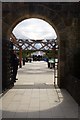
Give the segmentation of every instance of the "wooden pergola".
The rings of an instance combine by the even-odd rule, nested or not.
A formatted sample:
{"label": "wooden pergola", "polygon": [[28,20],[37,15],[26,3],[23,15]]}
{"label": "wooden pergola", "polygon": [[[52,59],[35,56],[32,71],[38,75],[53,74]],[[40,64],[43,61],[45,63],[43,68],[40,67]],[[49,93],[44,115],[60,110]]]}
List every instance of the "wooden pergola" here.
{"label": "wooden pergola", "polygon": [[[43,50],[41,51],[46,50],[52,50],[54,48],[55,44],[55,40],[46,39],[45,42],[43,38],[43,40],[39,40],[25,39],[26,40],[22,39],[17,39],[17,43],[18,42],[20,47],[25,50],[33,50],[37,51],[38,50]],[[35,47],[39,45],[40,45],[39,47]]]}
{"label": "wooden pergola", "polygon": [[22,67],[21,60],[22,62],[22,50],[29,50],[40,51],[53,50],[57,50],[58,48],[57,39],[47,39],[43,40],[45,39],[40,40],[28,39],[17,39],[13,34],[13,32],[10,37],[10,41],[13,42],[13,43],[15,47],[15,51],[17,47],[18,50],[19,48],[19,55],[20,67]]}

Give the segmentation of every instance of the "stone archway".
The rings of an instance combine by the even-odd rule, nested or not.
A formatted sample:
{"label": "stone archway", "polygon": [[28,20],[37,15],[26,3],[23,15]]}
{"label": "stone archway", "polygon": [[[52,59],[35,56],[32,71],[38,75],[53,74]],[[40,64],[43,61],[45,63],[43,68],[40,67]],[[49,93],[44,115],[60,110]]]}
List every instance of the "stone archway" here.
{"label": "stone archway", "polygon": [[[77,50],[79,50],[80,46],[78,45],[80,45],[78,41],[79,39],[77,35],[80,35],[78,32],[79,25],[78,27],[79,6],[78,3],[57,3],[37,2],[32,3],[34,2],[29,3],[29,2],[16,3],[12,3],[8,2],[10,3],[2,3],[2,9],[3,14],[2,19],[3,19],[2,24],[3,29],[2,30],[2,36],[4,40],[9,40],[9,36],[10,36],[12,30],[16,25],[17,24],[24,19],[26,19],[34,17],[42,19],[51,24],[55,30],[58,36],[59,54],[59,59],[58,76],[58,83],[59,87],[63,87],[67,89],[68,89],[75,99],[76,99],[76,95],[75,93],[73,94],[73,86],[72,84],[76,85],[75,84],[72,79],[74,79],[70,76],[74,76],[74,62],[70,62],[73,61],[74,61],[74,55]],[[75,47],[77,49],[74,51]],[[78,86],[78,81],[77,84]],[[74,86],[74,90],[75,88]],[[74,44],[71,44],[72,43]],[[76,90],[77,92],[77,89]]]}
{"label": "stone archway", "polygon": [[[11,33],[14,27],[21,21],[25,19],[32,18],[32,17],[35,18],[39,18],[44,20],[50,24],[51,24],[51,25],[55,30],[57,34],[58,38],[57,40],[59,45],[59,43],[60,42],[59,39],[60,39],[58,29],[56,28],[59,28],[60,24],[63,24],[63,22],[57,13],[51,9],[50,8],[50,7],[45,5],[45,4],[40,3],[36,3],[36,4],[33,3],[29,4],[31,3],[26,3],[26,5],[24,4],[21,5],[21,3],[17,3],[19,4],[15,9],[15,10],[12,10],[12,13],[11,10],[12,9],[14,8],[12,7],[16,4],[14,3],[12,4],[11,2],[11,6],[9,6],[10,13],[7,14],[5,18],[5,20],[8,20],[7,21],[5,21],[6,24],[7,22],[8,21],[8,26],[6,27],[7,29],[5,30],[7,34],[6,35],[7,39],[9,39]],[[17,11],[15,15],[15,16],[14,18],[12,14],[14,13],[14,11]],[[60,60],[60,56],[59,54],[59,58]],[[58,82],[59,84],[60,86],[60,82]],[[20,5],[21,7],[19,10]],[[60,70],[60,65],[59,68]],[[6,2],[5,4],[7,4]],[[60,75],[60,73],[58,74]],[[62,77],[58,77],[60,78]]]}

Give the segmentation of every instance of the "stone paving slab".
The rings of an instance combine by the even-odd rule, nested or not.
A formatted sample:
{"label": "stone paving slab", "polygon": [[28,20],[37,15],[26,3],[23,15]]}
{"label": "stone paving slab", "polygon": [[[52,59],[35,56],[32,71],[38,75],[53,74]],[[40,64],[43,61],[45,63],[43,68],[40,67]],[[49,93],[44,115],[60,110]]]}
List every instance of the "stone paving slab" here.
{"label": "stone paving slab", "polygon": [[57,88],[56,90],[53,84],[54,82],[54,75],[53,77],[54,70],[52,69],[48,69],[47,66],[46,62],[33,62],[31,63],[26,63],[26,65],[22,67],[23,68],[18,70],[18,76],[17,74],[18,79],[15,84],[13,88],[9,90],[6,94],[3,95],[2,100],[2,105],[3,113],[2,111],[3,118],[78,118],[78,106],[77,104],[66,90]]}

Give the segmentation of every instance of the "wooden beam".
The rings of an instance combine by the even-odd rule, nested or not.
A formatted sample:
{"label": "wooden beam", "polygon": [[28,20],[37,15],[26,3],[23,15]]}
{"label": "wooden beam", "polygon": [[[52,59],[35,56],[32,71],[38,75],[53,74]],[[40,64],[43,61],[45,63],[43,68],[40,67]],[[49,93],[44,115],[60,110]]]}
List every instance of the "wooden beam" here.
{"label": "wooden beam", "polygon": [[19,43],[16,38],[13,34],[12,32],[10,41],[14,43],[12,44],[15,44],[18,48],[19,46],[20,48]]}
{"label": "wooden beam", "polygon": [[20,68],[22,68],[22,48],[20,48],[19,51],[19,56]]}

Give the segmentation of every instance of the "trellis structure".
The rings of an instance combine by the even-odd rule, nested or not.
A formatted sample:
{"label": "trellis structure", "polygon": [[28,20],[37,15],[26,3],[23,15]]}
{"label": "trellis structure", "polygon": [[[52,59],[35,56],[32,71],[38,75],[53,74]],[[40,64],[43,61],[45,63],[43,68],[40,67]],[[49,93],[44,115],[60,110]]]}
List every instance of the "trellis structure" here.
{"label": "trellis structure", "polygon": [[28,39],[17,39],[12,33],[10,39],[12,41],[15,47],[14,46],[14,50],[18,49],[19,51],[20,66],[21,67],[22,67],[21,63],[22,59],[22,50],[27,50],[40,51],[54,50],[55,53],[55,50],[59,49],[58,48],[57,39],[44,39],[40,40]]}
{"label": "trellis structure", "polygon": [[23,40],[25,39],[17,39],[17,41],[20,47],[24,50],[36,50],[34,51],[41,50],[52,50],[54,48],[55,44],[55,41],[57,40],[51,39],[52,40],[48,39],[44,40],[45,39],[41,40],[37,40],[27,39]]}

